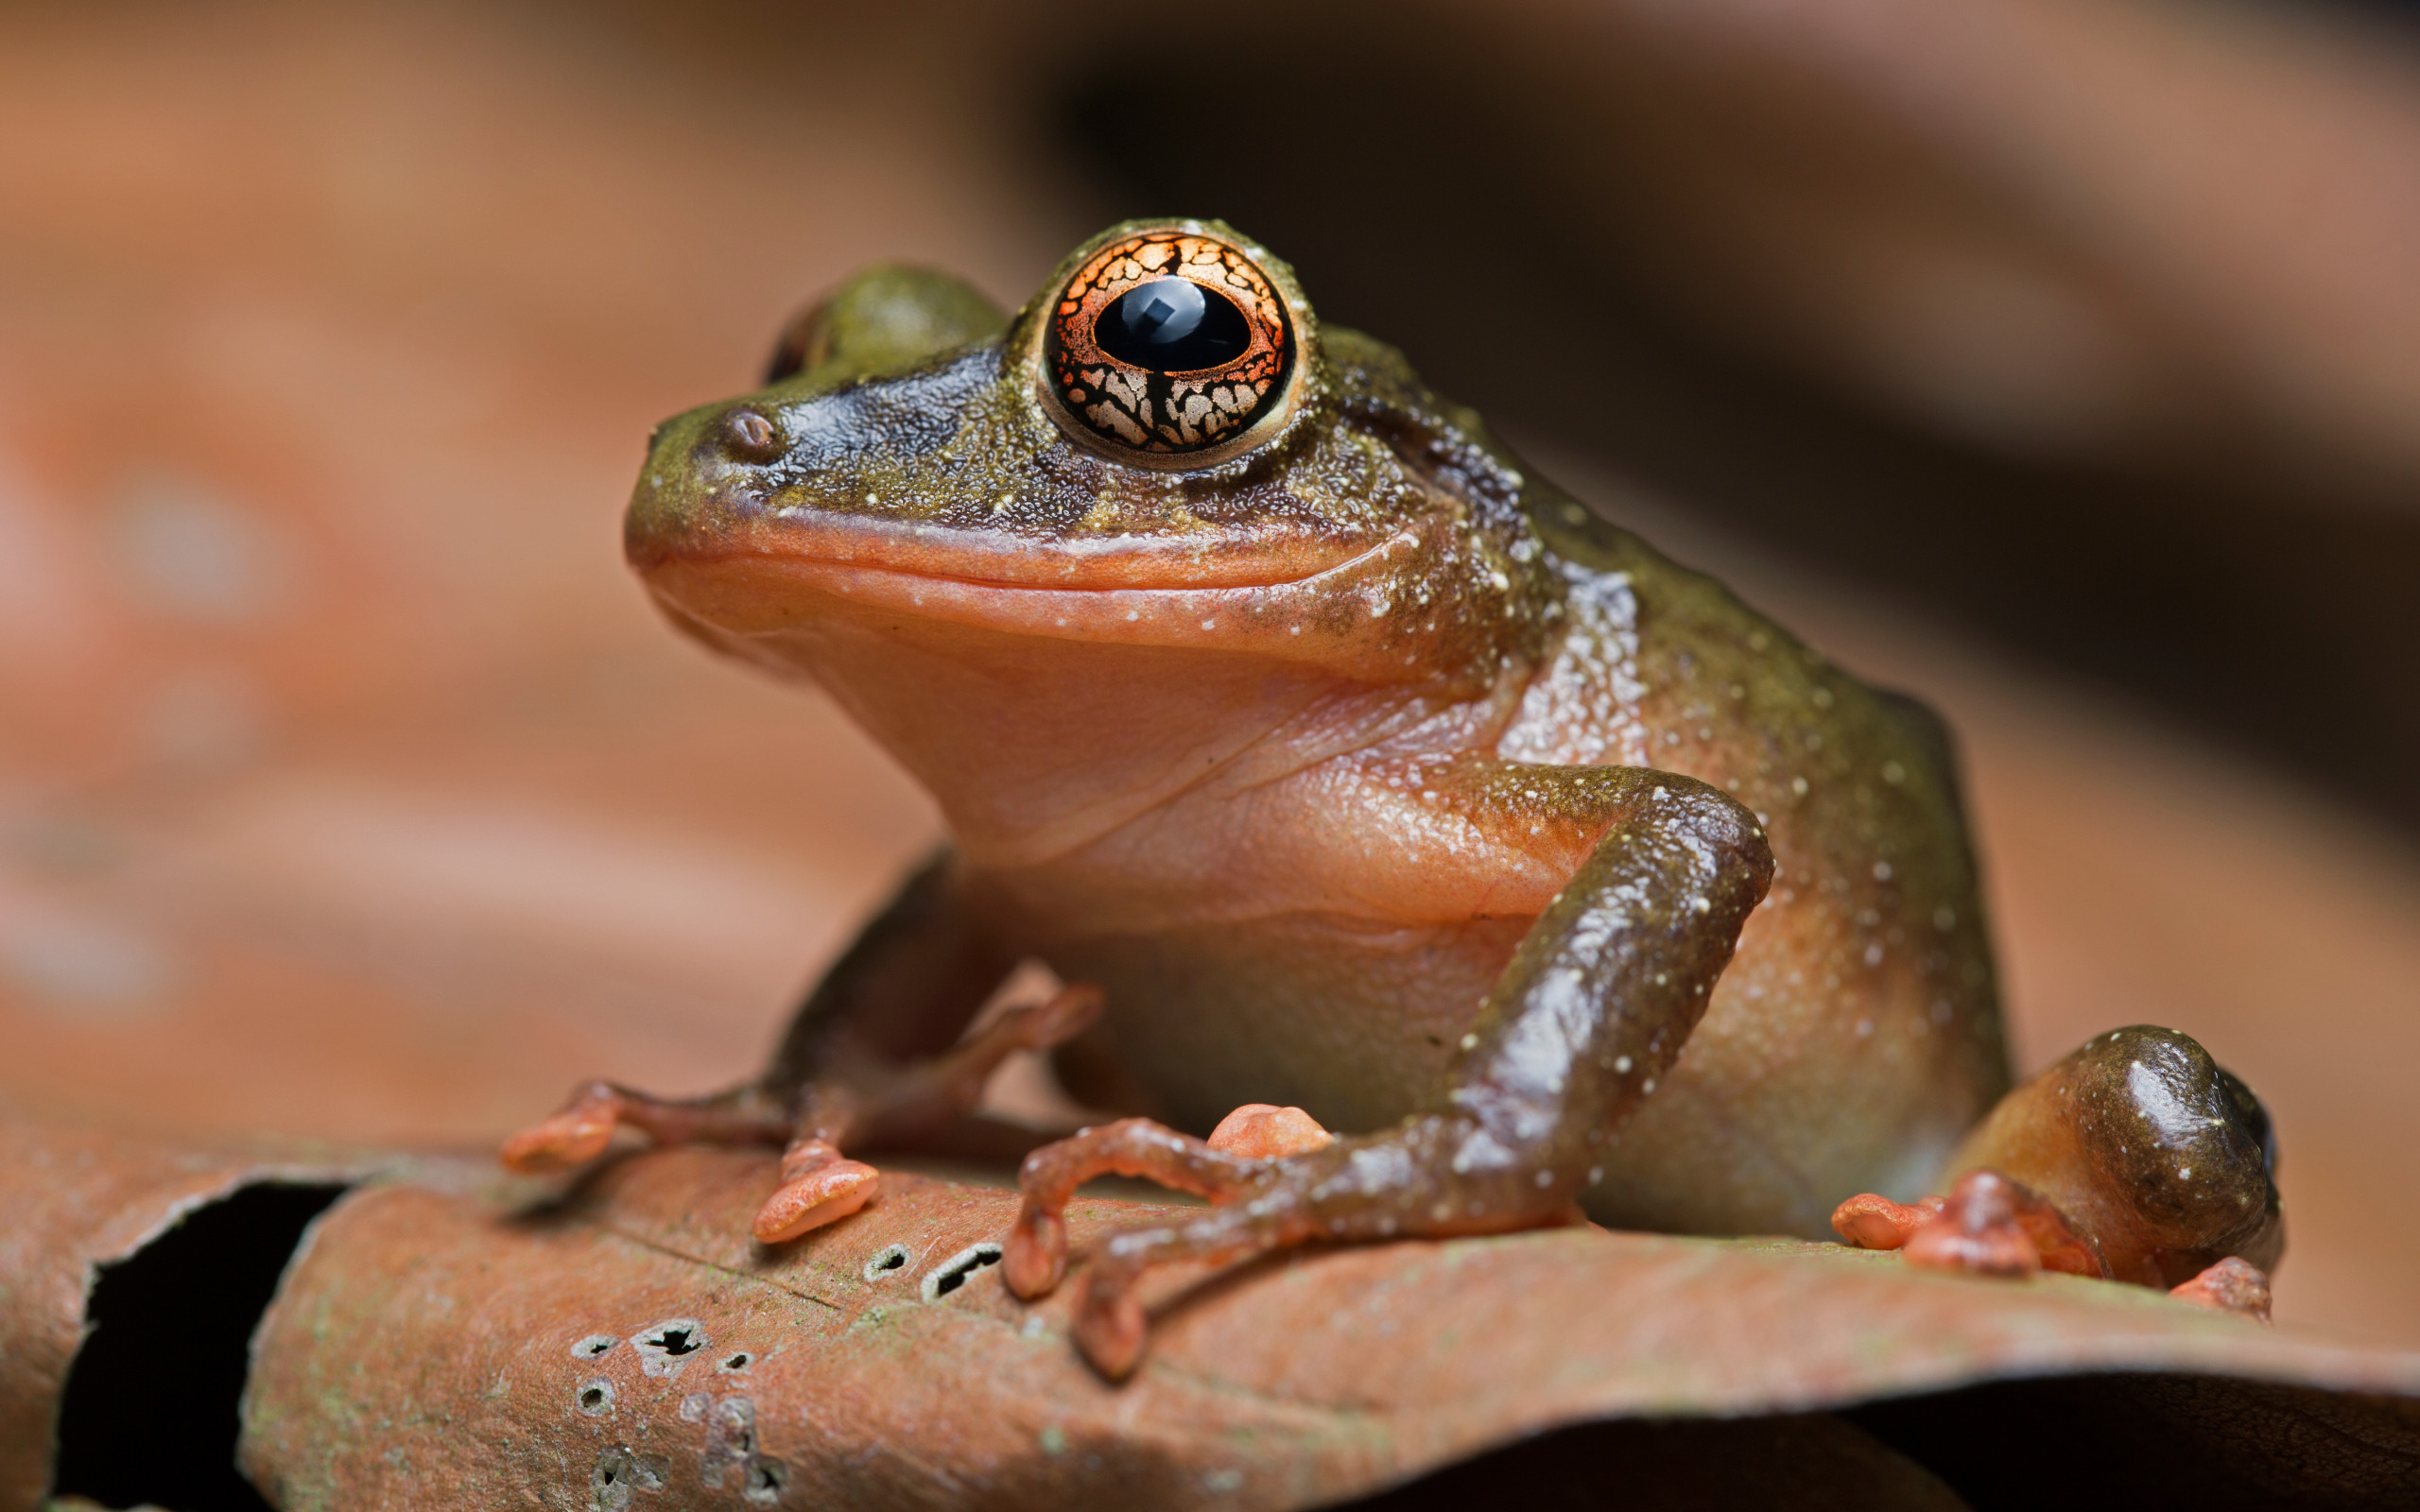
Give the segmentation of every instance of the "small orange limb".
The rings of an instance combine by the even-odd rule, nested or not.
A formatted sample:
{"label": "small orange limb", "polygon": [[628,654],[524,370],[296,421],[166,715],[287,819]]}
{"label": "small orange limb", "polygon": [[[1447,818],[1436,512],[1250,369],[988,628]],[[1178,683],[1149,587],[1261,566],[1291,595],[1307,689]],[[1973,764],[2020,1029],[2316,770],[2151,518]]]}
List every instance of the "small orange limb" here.
{"label": "small orange limb", "polygon": [[781,1171],[782,1184],[760,1209],[752,1226],[755,1238],[768,1245],[785,1242],[860,1211],[879,1194],[879,1173],[869,1164],[845,1158],[827,1141],[809,1139],[796,1142],[785,1156]]}
{"label": "small orange limb", "polygon": [[580,1165],[604,1152],[620,1119],[612,1108],[577,1106],[559,1112],[509,1137],[498,1151],[501,1163],[515,1174],[535,1175],[563,1171]]}
{"label": "small orange limb", "polygon": [[1239,1106],[1223,1118],[1205,1142],[1210,1149],[1245,1159],[1274,1160],[1322,1148],[1335,1137],[1301,1108],[1256,1104]]}
{"label": "small orange limb", "polygon": [[1901,1249],[1924,1224],[1939,1213],[1947,1200],[1940,1196],[1927,1196],[1915,1205],[1901,1205],[1878,1194],[1869,1193],[1856,1195],[1838,1205],[1830,1223],[1844,1241],[1857,1247],[1875,1250]]}
{"label": "small orange limb", "polygon": [[1938,1213],[1907,1238],[1901,1252],[1910,1263],[1927,1268],[1966,1270],[1975,1274],[2021,1277],[2042,1269],[2096,1277],[2109,1274],[2096,1250],[2071,1228],[2056,1207],[2031,1190],[1992,1170],[1971,1172],[1954,1187]]}
{"label": "small orange limb", "polygon": [[2238,1314],[2266,1324],[2271,1321],[2272,1298],[2268,1278],[2260,1269],[2238,1257],[2230,1256],[2219,1261],[2189,1280],[2169,1290],[2170,1297],[2202,1307]]}

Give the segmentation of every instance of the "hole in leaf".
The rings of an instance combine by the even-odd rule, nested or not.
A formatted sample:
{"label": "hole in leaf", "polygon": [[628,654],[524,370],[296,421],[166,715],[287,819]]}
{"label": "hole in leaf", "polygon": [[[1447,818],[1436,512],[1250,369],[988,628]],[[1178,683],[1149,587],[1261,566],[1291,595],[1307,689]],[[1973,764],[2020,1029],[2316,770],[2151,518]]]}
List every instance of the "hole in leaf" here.
{"label": "hole in leaf", "polygon": [[602,1377],[585,1383],[577,1390],[576,1400],[579,1411],[587,1416],[602,1416],[614,1407],[615,1397],[613,1384]]}
{"label": "hole in leaf", "polygon": [[572,1347],[571,1353],[577,1359],[593,1359],[600,1357],[617,1346],[620,1341],[616,1336],[605,1334],[593,1334],[582,1339]]}
{"label": "hole in leaf", "polygon": [[925,1275],[922,1284],[923,1298],[929,1303],[960,1288],[976,1271],[999,1263],[1005,1251],[997,1243],[984,1242],[970,1246],[950,1257]]}
{"label": "hole in leaf", "polygon": [[679,1317],[663,1320],[633,1336],[632,1343],[640,1357],[643,1371],[649,1376],[666,1376],[676,1372],[687,1363],[687,1358],[709,1347],[712,1341],[700,1322],[693,1318]]}
{"label": "hole in leaf", "polygon": [[751,1457],[746,1468],[743,1488],[743,1494],[750,1502],[768,1504],[777,1503],[786,1487],[789,1472],[785,1463],[768,1456],[756,1455]]}
{"label": "hole in leaf", "polygon": [[662,1455],[637,1454],[625,1447],[615,1446],[601,1452],[591,1473],[592,1506],[597,1512],[623,1512],[631,1505],[633,1491],[657,1491],[666,1485],[669,1464]]}
{"label": "hole in leaf", "polygon": [[912,1256],[905,1245],[893,1244],[877,1252],[864,1265],[862,1274],[868,1281],[879,1280],[885,1274],[898,1270],[907,1265]]}
{"label": "hole in leaf", "polygon": [[722,1362],[720,1369],[724,1371],[735,1372],[747,1369],[753,1363],[753,1355],[748,1351],[742,1350],[734,1353]]}
{"label": "hole in leaf", "polygon": [[262,1183],[199,1208],[133,1256],[101,1267],[86,1314],[92,1332],[73,1362],[60,1404],[53,1495],[80,1496],[107,1506],[163,1505],[182,1512],[267,1512],[268,1504],[234,1467],[240,1399],[248,1371],[251,1339],[307,1226],[346,1190],[338,1185]]}

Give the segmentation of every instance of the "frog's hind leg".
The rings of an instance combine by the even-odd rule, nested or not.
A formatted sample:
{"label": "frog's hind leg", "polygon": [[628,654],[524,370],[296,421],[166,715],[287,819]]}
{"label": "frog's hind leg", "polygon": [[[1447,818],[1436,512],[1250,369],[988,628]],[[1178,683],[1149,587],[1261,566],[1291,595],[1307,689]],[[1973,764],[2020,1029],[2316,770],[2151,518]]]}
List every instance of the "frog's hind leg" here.
{"label": "frog's hind leg", "polygon": [[1912,1264],[1989,1274],[2023,1274],[2036,1268],[2064,1270],[2170,1290],[2184,1299],[2260,1315],[2267,1306],[2266,1274],[2283,1251],[2282,1217],[2273,1175],[2274,1148],[2265,1109],[2241,1081],[2220,1068],[2191,1037],[2161,1027],[2135,1026],[2102,1035],[2008,1094],[1952,1157],[1950,1194],[1905,1208],[1870,1194],[1849,1198],[1834,1214],[1834,1228],[1861,1248],[1899,1248]]}

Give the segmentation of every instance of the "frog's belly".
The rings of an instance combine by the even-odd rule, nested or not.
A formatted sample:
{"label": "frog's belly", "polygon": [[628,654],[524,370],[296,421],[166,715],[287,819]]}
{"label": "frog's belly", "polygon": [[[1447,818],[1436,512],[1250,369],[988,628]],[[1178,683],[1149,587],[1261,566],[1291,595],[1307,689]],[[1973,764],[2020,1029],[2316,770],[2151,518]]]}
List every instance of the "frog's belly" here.
{"label": "frog's belly", "polygon": [[[1582,1199],[1600,1222],[1669,1231],[1828,1233],[1828,1213],[1841,1198],[1869,1189],[1911,1200],[2002,1088],[1996,1042],[1976,1003],[1954,1002],[1944,1022],[1941,973],[1864,963],[1858,937],[1825,908],[1760,909],[1668,1083],[1617,1135],[1603,1180]],[[1341,1133],[1374,1129],[1400,1118],[1441,1088],[1455,1048],[1526,929],[1528,919],[1480,919],[1453,929],[1374,929],[1322,917],[1293,917],[1068,942],[1046,953],[1064,976],[1100,982],[1110,993],[1107,1024],[1116,1057],[1172,1124],[1202,1134],[1239,1103],[1294,1104]]]}
{"label": "frog's belly", "polygon": [[1481,919],[1451,929],[1375,929],[1316,916],[1284,916],[1251,922],[1084,940],[1048,953],[1063,976],[1099,982],[1108,992],[1107,1026],[1120,1065],[1136,1077],[1170,1124],[1204,1134],[1239,1103],[1299,1105],[1334,1130],[1371,1130],[1399,1119],[1440,1085],[1455,1048],[1530,922],[1526,919]]}

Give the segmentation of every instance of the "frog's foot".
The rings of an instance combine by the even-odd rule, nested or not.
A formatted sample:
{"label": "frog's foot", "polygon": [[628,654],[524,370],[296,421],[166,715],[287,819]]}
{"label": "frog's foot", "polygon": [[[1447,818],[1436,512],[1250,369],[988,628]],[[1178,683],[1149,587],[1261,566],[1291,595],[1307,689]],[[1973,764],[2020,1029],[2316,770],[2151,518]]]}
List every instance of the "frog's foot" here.
{"label": "frog's foot", "polygon": [[2272,1299],[2269,1280],[2264,1272],[2240,1258],[2230,1256],[2209,1266],[2193,1279],[2170,1289],[2169,1296],[2198,1306],[2241,1314],[2264,1323],[2271,1322]]}
{"label": "frog's foot", "polygon": [[1147,1178],[1220,1204],[1245,1193],[1266,1177],[1271,1162],[1247,1154],[1231,1152],[1148,1119],[1131,1118],[1087,1128],[1031,1153],[1019,1177],[1024,1198],[1007,1246],[1003,1270],[1007,1286],[1028,1300],[1049,1293],[1064,1276],[1067,1249],[1063,1211],[1075,1190],[1088,1180],[1111,1175]]}
{"label": "frog's foot", "polygon": [[789,1099],[754,1086],[695,1101],[660,1100],[601,1080],[579,1088],[562,1111],[506,1141],[499,1155],[510,1170],[533,1174],[571,1169],[604,1153],[617,1127],[627,1125],[650,1136],[659,1146],[687,1143],[786,1143],[780,1186],[756,1214],[752,1230],[765,1244],[783,1242],[857,1211],[879,1194],[879,1173],[873,1166],[842,1154],[842,1146],[876,1143],[903,1146],[973,1110],[990,1075],[1007,1056],[1018,1050],[1047,1050],[1082,1032],[1098,1016],[1103,1002],[1097,987],[1065,987],[1046,1001],[1010,1007],[941,1057],[887,1073],[858,1068],[856,1075],[812,1083]]}
{"label": "frog's foot", "polygon": [[1104,1001],[1098,987],[1078,983],[1063,988],[1046,1001],[1013,1006],[989,1021],[945,1055],[862,1084],[818,1083],[802,1092],[802,1110],[781,1168],[781,1184],[753,1218],[751,1230],[762,1244],[783,1243],[856,1212],[879,1194],[880,1174],[874,1166],[842,1154],[842,1144],[910,1147],[976,1108],[987,1080],[1009,1055],[1019,1050],[1048,1050],[1077,1036],[1097,1020]]}
{"label": "frog's foot", "polygon": [[628,1125],[645,1132],[660,1144],[687,1143],[779,1143],[788,1136],[792,1120],[786,1106],[753,1086],[695,1100],[662,1100],[600,1079],[579,1087],[558,1113],[508,1138],[498,1153],[503,1165],[519,1174],[543,1174],[571,1169],[604,1154],[617,1126]]}
{"label": "frog's foot", "polygon": [[[1526,1161],[1471,1117],[1449,1114],[1420,1115],[1380,1134],[1334,1139],[1300,1111],[1254,1105],[1229,1116],[1215,1142],[1193,1138],[1141,1118],[1102,1125],[1033,1152],[1022,1172],[1023,1203],[1004,1257],[1004,1280],[1015,1295],[1031,1300],[1057,1286],[1067,1266],[1064,1206],[1080,1184],[1102,1174],[1139,1177],[1201,1195],[1213,1205],[1207,1214],[1115,1231],[1094,1246],[1072,1330],[1078,1348],[1101,1374],[1114,1381],[1130,1375],[1144,1354],[1149,1326],[1136,1288],[1150,1267],[1177,1262],[1227,1263],[1315,1240],[1364,1241],[1415,1235],[1435,1237],[1502,1232],[1570,1222],[1579,1175]],[[1263,1159],[1238,1152],[1271,1147],[1289,1152]]]}
{"label": "frog's foot", "polygon": [[1864,1249],[1899,1250],[1908,1263],[1924,1268],[1956,1270],[1982,1275],[2020,1277],[2044,1269],[2097,1277],[2107,1275],[2096,1251],[2046,1198],[1996,1171],[1976,1171],[1962,1178],[1947,1195],[1927,1196],[1915,1205],[1902,1205],[1874,1194],[1862,1194],[1839,1205],[1831,1225],[1848,1243]]}
{"label": "frog's foot", "polygon": [[1996,1171],[1971,1171],[1951,1189],[1939,1211],[1910,1235],[1900,1253],[1907,1262],[1921,1268],[1961,1270],[1985,1275],[2020,1276],[2047,1270],[2099,1278],[2108,1274],[2096,1250],[2071,1228],[2058,1209],[2038,1194]]}
{"label": "frog's foot", "polygon": [[1234,1198],[1264,1177],[1271,1161],[1325,1148],[1335,1137],[1300,1108],[1248,1103],[1231,1111],[1204,1141],[1144,1118],[1132,1118],[1086,1129],[1032,1153],[1020,1175],[1025,1199],[1006,1253],[1005,1272],[1010,1289],[1029,1299],[1053,1290],[1063,1276],[1067,1255],[1063,1212],[1077,1187],[1099,1176],[1138,1177],[1219,1203]]}
{"label": "frog's foot", "polygon": [[1901,1250],[1919,1228],[1941,1211],[1948,1199],[1939,1195],[1927,1196],[1914,1205],[1900,1204],[1879,1194],[1868,1193],[1854,1196],[1841,1203],[1830,1219],[1833,1228],[1852,1246],[1875,1250]]}
{"label": "frog's foot", "polygon": [[790,1143],[781,1166],[781,1185],[760,1209],[752,1223],[752,1232],[759,1242],[769,1245],[785,1242],[856,1212],[878,1195],[880,1174],[874,1166],[845,1157],[828,1139],[802,1138]]}

